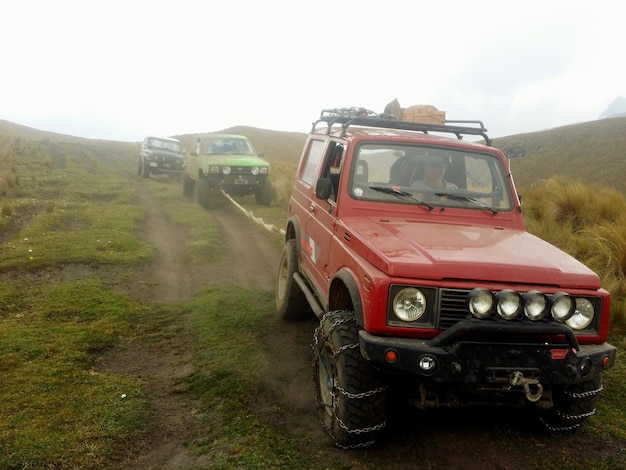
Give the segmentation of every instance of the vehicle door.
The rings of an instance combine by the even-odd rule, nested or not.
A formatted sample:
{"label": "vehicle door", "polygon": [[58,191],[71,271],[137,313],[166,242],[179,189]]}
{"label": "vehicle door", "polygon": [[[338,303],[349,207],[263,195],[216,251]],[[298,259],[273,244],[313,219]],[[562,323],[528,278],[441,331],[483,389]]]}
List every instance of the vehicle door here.
{"label": "vehicle door", "polygon": [[[337,200],[344,159],[344,146],[341,142],[329,140],[320,157],[319,169],[312,183],[312,190],[309,202],[308,213],[301,241],[301,258],[312,284],[319,293],[321,298],[325,298],[329,283],[329,260],[331,243],[335,233]],[[326,192],[322,195],[316,195],[316,189],[321,180]]]}
{"label": "vehicle door", "polygon": [[199,137],[193,144],[189,153],[189,155],[186,161],[186,171],[188,175],[194,179],[198,177],[199,173],[200,165],[200,161],[201,147],[202,141]]}

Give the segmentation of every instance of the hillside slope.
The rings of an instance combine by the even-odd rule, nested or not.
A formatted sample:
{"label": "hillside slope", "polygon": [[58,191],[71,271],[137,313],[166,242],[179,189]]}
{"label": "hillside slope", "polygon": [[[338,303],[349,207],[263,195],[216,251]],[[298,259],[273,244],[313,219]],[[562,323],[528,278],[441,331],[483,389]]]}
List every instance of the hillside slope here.
{"label": "hillside slope", "polygon": [[[539,181],[555,176],[560,176],[580,180],[593,185],[611,187],[626,194],[626,181],[622,176],[626,163],[626,116],[582,123],[531,133],[495,138],[492,145],[506,152],[512,150],[525,155],[512,159],[512,170],[517,186],[528,187]],[[225,129],[220,132],[244,135],[250,139],[256,148],[270,163],[283,163],[296,164],[300,158],[308,129],[301,133],[276,131],[244,126],[237,126]],[[0,120],[0,136],[7,138],[25,138],[34,140],[69,141],[89,142],[87,139],[33,129],[6,121]],[[174,136],[182,140],[184,148],[190,149],[195,137],[205,134],[186,134]],[[115,143],[106,141],[94,141],[99,147],[107,143]],[[132,143],[123,143],[130,146],[136,145]]]}
{"label": "hillside slope", "polygon": [[525,151],[525,156],[512,159],[511,163],[513,175],[518,186],[530,187],[535,183],[554,176],[560,176],[582,181],[592,185],[612,187],[626,194],[626,182],[622,176],[626,165],[626,116],[571,125],[543,131],[494,139],[494,146],[506,152],[511,149]]}

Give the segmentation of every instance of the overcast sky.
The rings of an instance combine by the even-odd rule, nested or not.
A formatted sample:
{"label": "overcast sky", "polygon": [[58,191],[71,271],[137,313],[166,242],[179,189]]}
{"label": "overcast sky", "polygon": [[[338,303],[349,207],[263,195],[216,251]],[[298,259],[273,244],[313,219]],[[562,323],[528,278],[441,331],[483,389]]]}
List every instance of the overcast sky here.
{"label": "overcast sky", "polygon": [[125,1],[13,0],[2,3],[0,37],[0,119],[44,130],[97,139],[139,141],[147,134],[171,135],[215,131],[239,124],[282,131],[307,132],[323,107],[362,106],[380,113],[394,97],[404,106],[427,103],[446,111],[448,119],[482,119],[493,138],[597,119],[616,97],[626,97],[625,23],[622,1],[491,1],[297,0]]}

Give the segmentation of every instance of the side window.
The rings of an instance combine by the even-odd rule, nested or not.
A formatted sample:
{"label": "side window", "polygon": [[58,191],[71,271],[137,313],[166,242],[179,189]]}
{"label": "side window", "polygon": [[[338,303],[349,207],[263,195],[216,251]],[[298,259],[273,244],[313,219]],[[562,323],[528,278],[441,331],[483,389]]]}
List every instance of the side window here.
{"label": "side window", "polygon": [[302,169],[301,180],[309,185],[313,185],[315,180],[320,163],[322,159],[325,142],[323,141],[313,140],[310,145],[306,159],[306,160]]}
{"label": "side window", "polygon": [[338,192],[340,178],[344,160],[344,146],[339,143],[330,141],[324,163],[322,177],[330,179],[332,184],[332,191],[330,195],[330,200],[336,200]]}

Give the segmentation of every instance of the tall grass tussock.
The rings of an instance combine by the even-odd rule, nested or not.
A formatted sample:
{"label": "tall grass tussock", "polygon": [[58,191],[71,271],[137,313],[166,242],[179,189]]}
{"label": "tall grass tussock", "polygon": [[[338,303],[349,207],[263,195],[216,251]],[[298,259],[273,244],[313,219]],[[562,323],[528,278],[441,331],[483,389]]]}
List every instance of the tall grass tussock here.
{"label": "tall grass tussock", "polygon": [[600,187],[560,177],[555,177],[529,188],[520,188],[520,192],[523,196],[523,212],[528,231],[561,248],[588,266],[600,276],[603,287],[612,294],[612,332],[626,333],[626,200],[623,194],[615,189]]}

